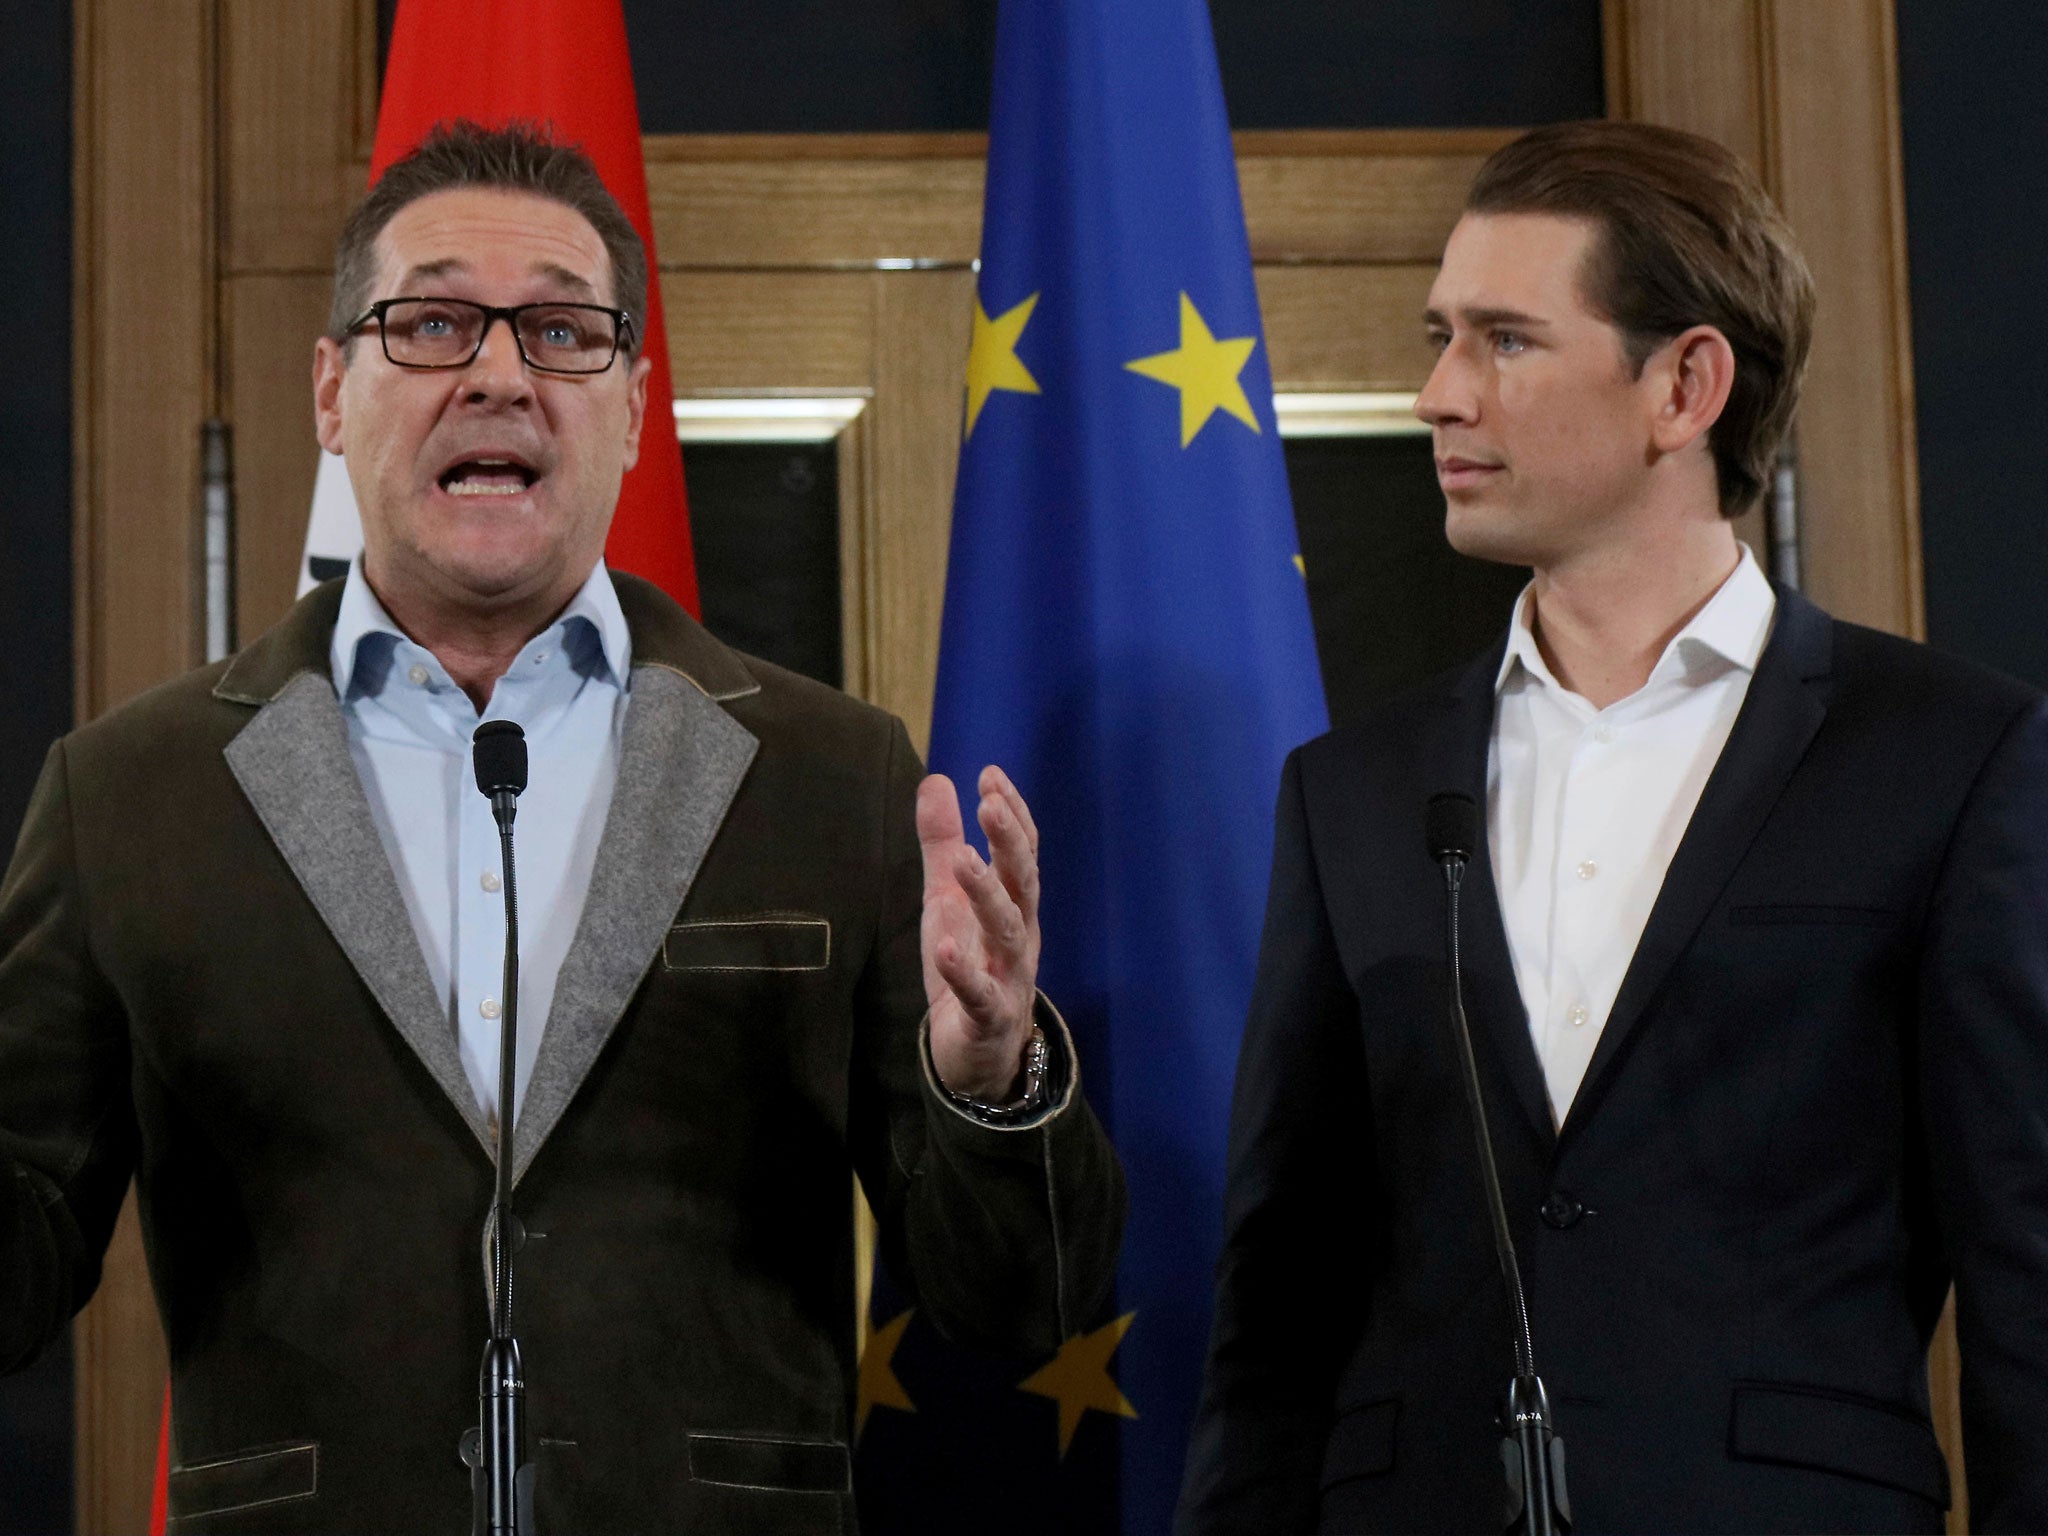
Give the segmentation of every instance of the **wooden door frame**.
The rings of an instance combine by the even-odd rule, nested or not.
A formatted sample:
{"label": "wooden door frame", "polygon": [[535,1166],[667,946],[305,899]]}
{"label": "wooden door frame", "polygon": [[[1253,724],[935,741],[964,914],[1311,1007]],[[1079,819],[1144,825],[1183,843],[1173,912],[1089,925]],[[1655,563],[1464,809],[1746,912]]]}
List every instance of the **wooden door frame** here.
{"label": "wooden door frame", "polygon": [[[304,386],[306,364],[277,341],[317,327],[335,230],[363,183],[374,118],[375,20],[373,0],[75,0],[75,639],[78,718],[88,719],[198,660],[196,517],[200,422],[218,414],[236,425],[242,530],[237,603],[253,631],[280,611],[293,585],[314,457],[306,421],[270,403]],[[649,138],[646,151],[678,393],[823,387],[872,390],[872,405],[842,442],[851,685],[925,732],[982,183],[980,135]],[[1612,111],[1711,131],[1757,162],[1801,237],[1823,294],[1819,334],[1798,428],[1807,586],[1837,614],[1918,637],[1922,624],[1893,27],[1890,0],[1605,0]],[[1478,158],[1508,135],[1491,132],[1241,133],[1238,160],[1275,378],[1280,389],[1416,389],[1429,368],[1418,315],[1439,250]],[[77,1323],[78,1530],[85,1536],[144,1527],[165,1363],[131,1206],[109,1252],[99,1293]],[[1954,1456],[1952,1390],[1940,1417]]]}

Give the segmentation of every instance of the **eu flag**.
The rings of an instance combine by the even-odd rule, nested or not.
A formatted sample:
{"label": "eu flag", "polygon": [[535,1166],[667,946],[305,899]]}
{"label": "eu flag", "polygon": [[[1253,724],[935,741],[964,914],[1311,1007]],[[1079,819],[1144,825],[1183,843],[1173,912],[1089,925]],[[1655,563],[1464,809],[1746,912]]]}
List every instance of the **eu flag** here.
{"label": "eu flag", "polygon": [[[1108,1123],[1130,1175],[1130,1217],[1115,1306],[1057,1358],[989,1379],[1003,1404],[950,1403],[944,1418],[1000,1424],[1001,1449],[979,1453],[1004,1506],[1059,1520],[1058,1530],[1167,1531],[1202,1369],[1220,1220],[1229,1092],[1252,980],[1270,858],[1272,808],[1284,754],[1327,724],[1217,61],[1205,0],[1003,0],[999,14],[985,217],[942,632],[930,761],[960,785],[969,829],[980,766],[1000,762],[1024,792],[1042,832],[1042,986],[1075,1029],[1085,1093]],[[988,1499],[917,1517],[891,1493],[866,1500],[877,1528],[1008,1529]],[[935,1433],[932,1377],[900,1350],[895,1382]],[[910,1417],[888,1414],[890,1435],[912,1431]]]}

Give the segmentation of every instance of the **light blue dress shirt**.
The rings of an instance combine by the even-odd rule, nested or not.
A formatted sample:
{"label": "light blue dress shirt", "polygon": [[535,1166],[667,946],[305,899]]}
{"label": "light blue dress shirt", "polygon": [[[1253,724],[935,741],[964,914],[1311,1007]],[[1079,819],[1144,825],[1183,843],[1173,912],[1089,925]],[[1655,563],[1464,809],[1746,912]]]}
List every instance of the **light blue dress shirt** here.
{"label": "light blue dress shirt", "polygon": [[630,635],[602,561],[557,619],[523,647],[481,715],[433,654],[404,636],[371,590],[359,559],[350,566],[332,643],[331,665],[353,759],[438,995],[445,1001],[466,1074],[487,1117],[495,1118],[499,1071],[505,926],[499,838],[489,803],[475,788],[470,738],[481,720],[513,719],[526,733],[531,771],[515,823],[515,863],[520,922],[520,971],[515,1106],[523,1101],[563,963],[580,919],[617,775],[630,674]]}

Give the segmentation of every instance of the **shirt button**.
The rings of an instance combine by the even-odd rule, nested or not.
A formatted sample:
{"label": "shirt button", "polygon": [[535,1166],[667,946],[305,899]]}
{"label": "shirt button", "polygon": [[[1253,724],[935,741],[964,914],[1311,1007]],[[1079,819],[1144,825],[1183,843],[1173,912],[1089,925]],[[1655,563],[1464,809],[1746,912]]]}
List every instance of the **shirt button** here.
{"label": "shirt button", "polygon": [[1590,881],[1599,873],[1597,862],[1589,859],[1580,862],[1576,868],[1576,877],[1582,881]]}
{"label": "shirt button", "polygon": [[1573,1006],[1566,1015],[1567,1021],[1574,1029],[1583,1027],[1590,1021],[1590,1012],[1585,1006]]}
{"label": "shirt button", "polygon": [[498,874],[492,871],[486,870],[481,874],[480,881],[482,889],[486,892],[494,893],[500,891],[502,883]]}
{"label": "shirt button", "polygon": [[486,997],[480,1002],[479,1011],[484,1018],[494,1020],[500,1017],[502,1010],[498,1001],[492,998]]}
{"label": "shirt button", "polygon": [[549,653],[545,651],[535,653],[532,659],[534,665],[539,665],[543,664],[547,661]]}
{"label": "shirt button", "polygon": [[1613,742],[1616,733],[1610,725],[1602,723],[1595,727],[1592,734],[1595,741],[1602,744],[1607,744]]}
{"label": "shirt button", "polygon": [[1576,1224],[1585,1215],[1585,1207],[1577,1200],[1561,1191],[1554,1191],[1546,1199],[1541,1208],[1541,1215],[1545,1224],[1556,1230],[1565,1230]]}
{"label": "shirt button", "polygon": [[410,667],[407,675],[410,682],[416,686],[423,686],[427,684],[429,677],[427,669],[422,665],[416,663]]}

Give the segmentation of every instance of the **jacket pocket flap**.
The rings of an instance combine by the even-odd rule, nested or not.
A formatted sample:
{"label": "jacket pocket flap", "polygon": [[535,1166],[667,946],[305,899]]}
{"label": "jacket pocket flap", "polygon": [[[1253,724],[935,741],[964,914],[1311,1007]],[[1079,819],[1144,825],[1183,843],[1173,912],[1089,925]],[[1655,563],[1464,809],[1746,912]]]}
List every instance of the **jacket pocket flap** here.
{"label": "jacket pocket flap", "polygon": [[664,968],[675,970],[799,972],[825,970],[830,964],[831,926],[827,919],[809,914],[771,913],[742,917],[701,920],[675,924],[664,939],[662,954]]}
{"label": "jacket pocket flap", "polygon": [[844,1493],[851,1488],[849,1453],[840,1442],[750,1436],[691,1434],[688,1438],[689,1476],[696,1482],[781,1491]]}
{"label": "jacket pocket flap", "polygon": [[1395,1429],[1400,1399],[1390,1398],[1364,1404],[1341,1413],[1328,1437],[1321,1481],[1323,1489],[1357,1478],[1383,1475],[1392,1471],[1395,1463]]}
{"label": "jacket pocket flap", "polygon": [[1914,1415],[1873,1401],[1818,1389],[1771,1385],[1739,1385],[1735,1390],[1731,1424],[1730,1452],[1738,1459],[1800,1466],[1838,1473],[1915,1494],[1945,1509],[1949,1502],[1949,1471],[1930,1424]]}
{"label": "jacket pocket flap", "polygon": [[313,1441],[251,1450],[237,1455],[175,1466],[169,1470],[167,1491],[170,1516],[179,1521],[312,1497],[317,1491],[318,1444]]}

